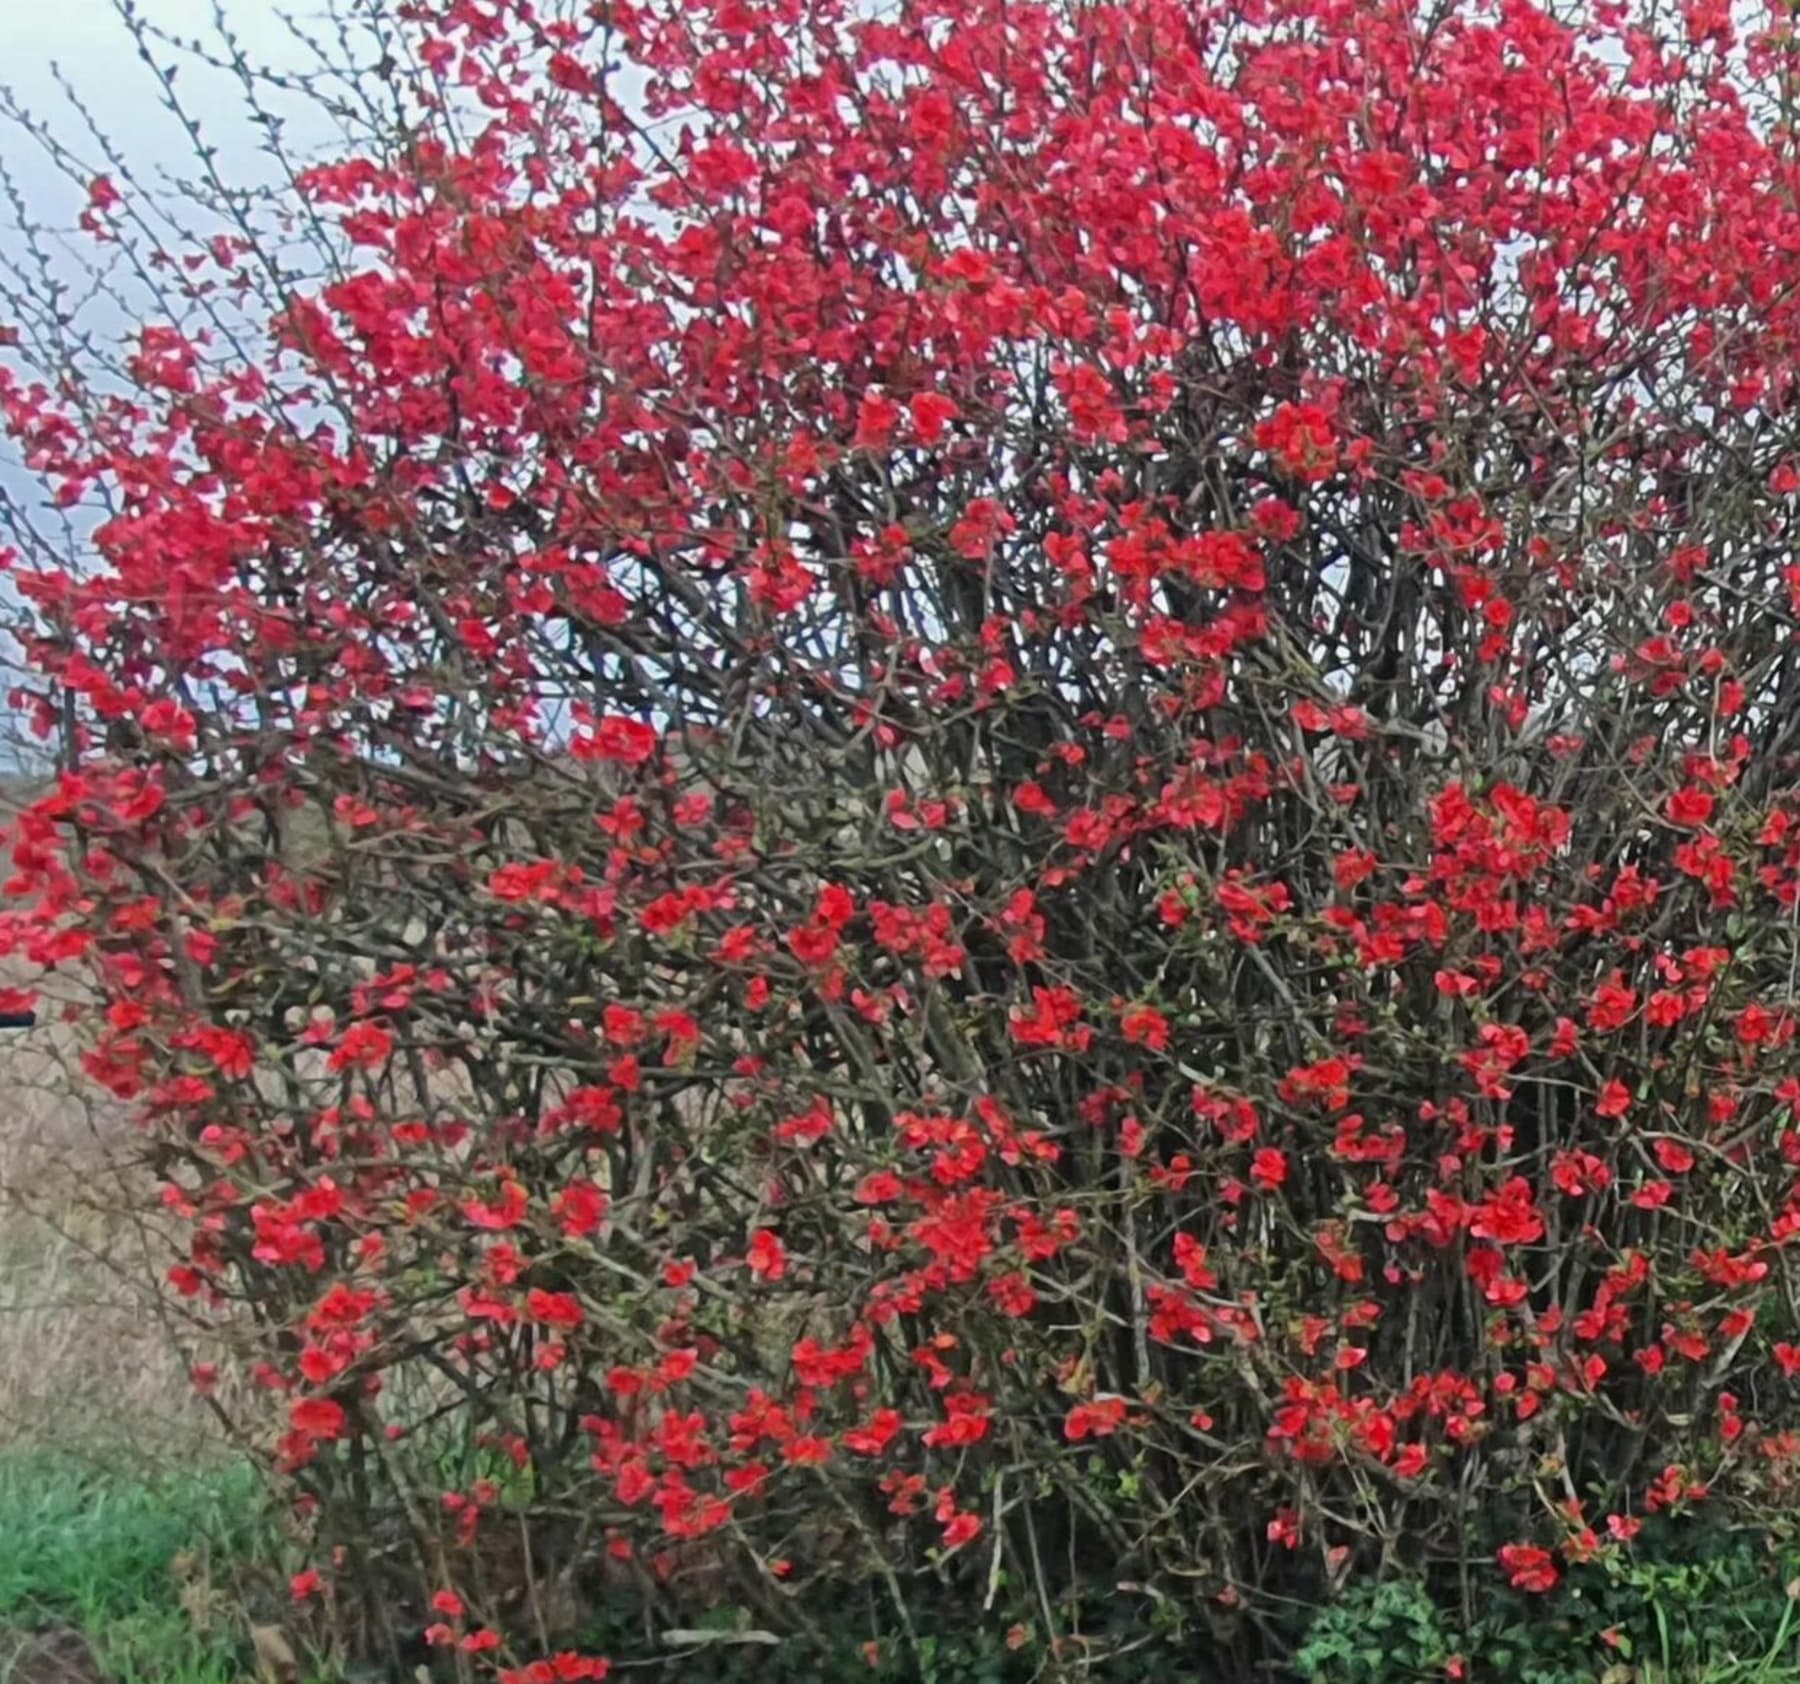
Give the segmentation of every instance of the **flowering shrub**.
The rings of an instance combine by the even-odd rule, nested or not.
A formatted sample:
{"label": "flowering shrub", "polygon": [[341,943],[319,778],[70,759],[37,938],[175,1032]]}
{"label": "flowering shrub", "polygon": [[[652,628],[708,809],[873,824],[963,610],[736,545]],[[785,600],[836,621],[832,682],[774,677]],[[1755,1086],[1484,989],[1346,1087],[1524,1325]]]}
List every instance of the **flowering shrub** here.
{"label": "flowering shrub", "polygon": [[389,5],[346,148],[193,249],[166,254],[142,186],[118,169],[86,190],[97,263],[132,264],[162,306],[117,365],[24,310],[0,396],[22,454],[78,525],[67,543],[22,528],[9,562],[30,670],[20,692],[64,770],[17,827],[9,946],[98,989],[87,1074],[136,1108],[184,1249],[171,1285],[240,1352],[254,1407],[237,1421],[290,1475],[317,1545],[295,1597],[365,1611],[371,1643],[426,1638],[467,1675],[597,1677],[578,1635],[595,1586],[631,1586],[654,1629],[726,1601],[777,1633],[857,1619],[902,1645],[924,1599],[1064,1657],[1163,1639],[1247,1667],[1278,1643],[1286,1607],[1396,1566],[1509,1596],[1551,1594],[1574,1564],[1628,1557],[1645,1516],[1772,1526],[1794,1501],[1800,1199],[1800,565],[1797,68],[1785,9],[1739,36],[1724,4],[1414,5],[1408,0],[616,0]]}

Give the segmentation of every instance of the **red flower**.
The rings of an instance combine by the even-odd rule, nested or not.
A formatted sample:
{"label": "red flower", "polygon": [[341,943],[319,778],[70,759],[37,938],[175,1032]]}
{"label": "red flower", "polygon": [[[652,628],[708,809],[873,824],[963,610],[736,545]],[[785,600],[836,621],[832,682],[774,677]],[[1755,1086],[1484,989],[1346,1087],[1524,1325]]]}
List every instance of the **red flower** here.
{"label": "red flower", "polygon": [[378,1025],[370,1022],[356,1022],[347,1029],[328,1060],[328,1065],[334,1072],[351,1068],[374,1069],[385,1064],[392,1050],[392,1037]]}
{"label": "red flower", "polygon": [[462,1205],[463,1215],[472,1227],[492,1231],[504,1231],[515,1227],[525,1218],[529,1205],[529,1197],[522,1185],[509,1179],[501,1184],[497,1197],[491,1203],[471,1198]]}
{"label": "red flower", "polygon": [[1514,1543],[1503,1546],[1498,1552],[1498,1560],[1514,1588],[1534,1593],[1544,1593],[1554,1588],[1561,1575],[1550,1552],[1540,1546]]}
{"label": "red flower", "polygon": [[1623,1118],[1629,1111],[1632,1097],[1630,1090],[1624,1083],[1615,1078],[1607,1081],[1595,1106],[1596,1114],[1611,1119]]}
{"label": "red flower", "polygon": [[1126,1041],[1143,1045],[1154,1051],[1163,1051],[1168,1047],[1170,1035],[1168,1022],[1161,1012],[1147,1005],[1129,1007],[1121,1016],[1120,1025]]}
{"label": "red flower", "polygon": [[876,1410],[867,1423],[860,1427],[846,1430],[841,1437],[846,1448],[865,1456],[877,1456],[882,1454],[903,1426],[903,1418],[898,1411],[890,1408]]}
{"label": "red flower", "polygon": [[928,445],[937,444],[947,424],[958,414],[958,407],[952,400],[938,393],[922,393],[911,400],[910,411],[916,435],[921,443]]}
{"label": "red flower", "polygon": [[1617,971],[1594,991],[1589,1007],[1588,1022],[1590,1027],[1601,1032],[1619,1029],[1629,1022],[1637,1007],[1638,999],[1636,992],[1623,984]]}
{"label": "red flower", "polygon": [[597,721],[588,737],[579,739],[576,751],[579,756],[633,766],[644,764],[656,751],[659,738],[654,727],[624,716],[608,716]]}
{"label": "red flower", "polygon": [[991,1411],[988,1399],[971,1393],[953,1393],[944,1399],[946,1418],[922,1433],[922,1442],[929,1447],[952,1447],[973,1445],[987,1438],[991,1424]]}
{"label": "red flower", "polygon": [[341,1404],[331,1398],[303,1398],[294,1400],[290,1408],[290,1420],[294,1430],[313,1438],[331,1440],[342,1436],[346,1426],[346,1412]]}
{"label": "red flower", "polygon": [[1694,1153],[1685,1144],[1667,1137],[1659,1137],[1654,1143],[1653,1151],[1661,1168],[1670,1174],[1685,1174],[1694,1167],[1696,1160]]}
{"label": "red flower", "polygon": [[1090,1437],[1110,1436],[1124,1421],[1128,1405],[1122,1398],[1098,1398],[1090,1402],[1077,1404],[1071,1407],[1064,1420],[1064,1436],[1073,1443]]}
{"label": "red flower", "polygon": [[943,1539],[946,1550],[954,1551],[973,1541],[981,1532],[982,1524],[978,1516],[970,1512],[964,1511],[953,1513],[943,1521]]}
{"label": "red flower", "polygon": [[1534,1202],[1530,1183],[1522,1177],[1513,1177],[1476,1208],[1470,1230],[1475,1236],[1492,1240],[1502,1246],[1531,1242],[1541,1238],[1544,1231],[1543,1219]]}
{"label": "red flower", "polygon": [[779,1280],[786,1274],[788,1265],[787,1253],[780,1238],[769,1229],[761,1228],[754,1233],[746,1252],[746,1263],[753,1273],[768,1280]]}
{"label": "red flower", "polygon": [[1288,1176],[1288,1163],[1285,1154],[1278,1149],[1265,1147],[1258,1150],[1253,1157],[1250,1170],[1251,1181],[1263,1192],[1273,1192],[1284,1184]]}
{"label": "red flower", "polygon": [[606,1679],[610,1670],[610,1662],[599,1657],[583,1656],[573,1651],[564,1651],[554,1656],[532,1662],[522,1668],[501,1670],[498,1684],[575,1684],[579,1681],[596,1681]]}
{"label": "red flower", "polygon": [[825,923],[813,922],[799,927],[790,932],[787,941],[790,950],[801,963],[813,968],[821,968],[831,963],[838,951],[841,937],[838,928]]}
{"label": "red flower", "polygon": [[1695,828],[1705,825],[1711,817],[1716,804],[1715,797],[1707,791],[1689,786],[1674,793],[1668,798],[1665,810],[1672,823],[1685,828]]}
{"label": "red flower", "polygon": [[580,1326],[586,1317],[575,1294],[532,1288],[527,1295],[527,1313],[533,1321],[546,1326],[568,1329]]}
{"label": "red flower", "polygon": [[1068,988],[1035,986],[1033,990],[1033,1005],[1029,1008],[1013,1007],[1011,1015],[1012,1037],[1019,1045],[1036,1048],[1070,1048],[1084,1051],[1092,1039],[1092,1029],[1081,1022],[1082,1010],[1079,998]]}
{"label": "red flower", "polygon": [[1318,406],[1283,402],[1270,420],[1259,423],[1255,429],[1255,443],[1273,455],[1287,472],[1309,483],[1318,483],[1330,478],[1338,465],[1338,446],[1330,418]]}
{"label": "red flower", "polygon": [[981,1535],[981,1520],[966,1509],[956,1509],[956,1493],[946,1486],[939,1493],[934,1512],[943,1531],[943,1548],[948,1549],[960,1549]]}

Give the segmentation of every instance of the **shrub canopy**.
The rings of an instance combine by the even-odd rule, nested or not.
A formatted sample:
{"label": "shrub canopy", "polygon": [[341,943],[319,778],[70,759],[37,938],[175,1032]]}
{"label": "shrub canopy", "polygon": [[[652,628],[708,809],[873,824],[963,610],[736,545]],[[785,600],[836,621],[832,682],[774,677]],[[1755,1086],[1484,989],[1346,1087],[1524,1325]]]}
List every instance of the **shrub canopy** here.
{"label": "shrub canopy", "polygon": [[228,1332],[248,1386],[233,1420],[297,1482],[318,1546],[298,1590],[523,1680],[597,1673],[571,1639],[598,1585],[630,1582],[655,1626],[731,1601],[777,1632],[856,1620],[899,1642],[928,1603],[1066,1656],[1163,1641],[1245,1667],[1283,1647],[1290,1608],[1382,1571],[1537,1594],[1673,1516],[1779,1530],[1794,1501],[1800,1191],[1800,657],[1800,174],[1787,11],[1738,36],[1723,0],[1674,5],[1385,0],[615,0],[378,5],[342,32],[349,66],[313,89],[347,137],[267,197],[212,197],[222,230],[182,246],[123,166],[85,184],[94,259],[156,302],[118,357],[51,310],[24,254],[0,398],[19,448],[74,526],[14,525],[27,706],[62,768],[17,829],[8,944],[96,990],[86,1071],[139,1115],[183,1253],[169,1276],[196,1327]]}

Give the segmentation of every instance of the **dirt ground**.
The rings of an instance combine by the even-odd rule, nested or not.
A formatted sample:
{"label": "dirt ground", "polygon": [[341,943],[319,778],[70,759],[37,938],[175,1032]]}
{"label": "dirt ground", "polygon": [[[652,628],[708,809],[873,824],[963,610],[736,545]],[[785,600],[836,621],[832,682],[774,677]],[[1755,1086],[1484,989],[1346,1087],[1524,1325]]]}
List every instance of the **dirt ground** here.
{"label": "dirt ground", "polygon": [[65,1629],[36,1634],[0,1633],[0,1678],[11,1684],[105,1684],[104,1676],[98,1669],[88,1645],[79,1634]]}

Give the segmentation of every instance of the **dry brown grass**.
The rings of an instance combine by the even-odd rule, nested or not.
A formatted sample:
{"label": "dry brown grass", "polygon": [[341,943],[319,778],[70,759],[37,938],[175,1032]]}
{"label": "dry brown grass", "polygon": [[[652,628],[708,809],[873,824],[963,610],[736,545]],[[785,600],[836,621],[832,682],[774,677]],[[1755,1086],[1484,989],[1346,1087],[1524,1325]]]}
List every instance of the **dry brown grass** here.
{"label": "dry brown grass", "polygon": [[205,1428],[151,1285],[161,1273],[154,1234],[126,1214],[142,1194],[131,1129],[120,1109],[79,1076],[74,1028],[54,1022],[29,1031],[0,1031],[0,1449],[23,1443],[142,1442],[142,1448],[172,1448]]}

